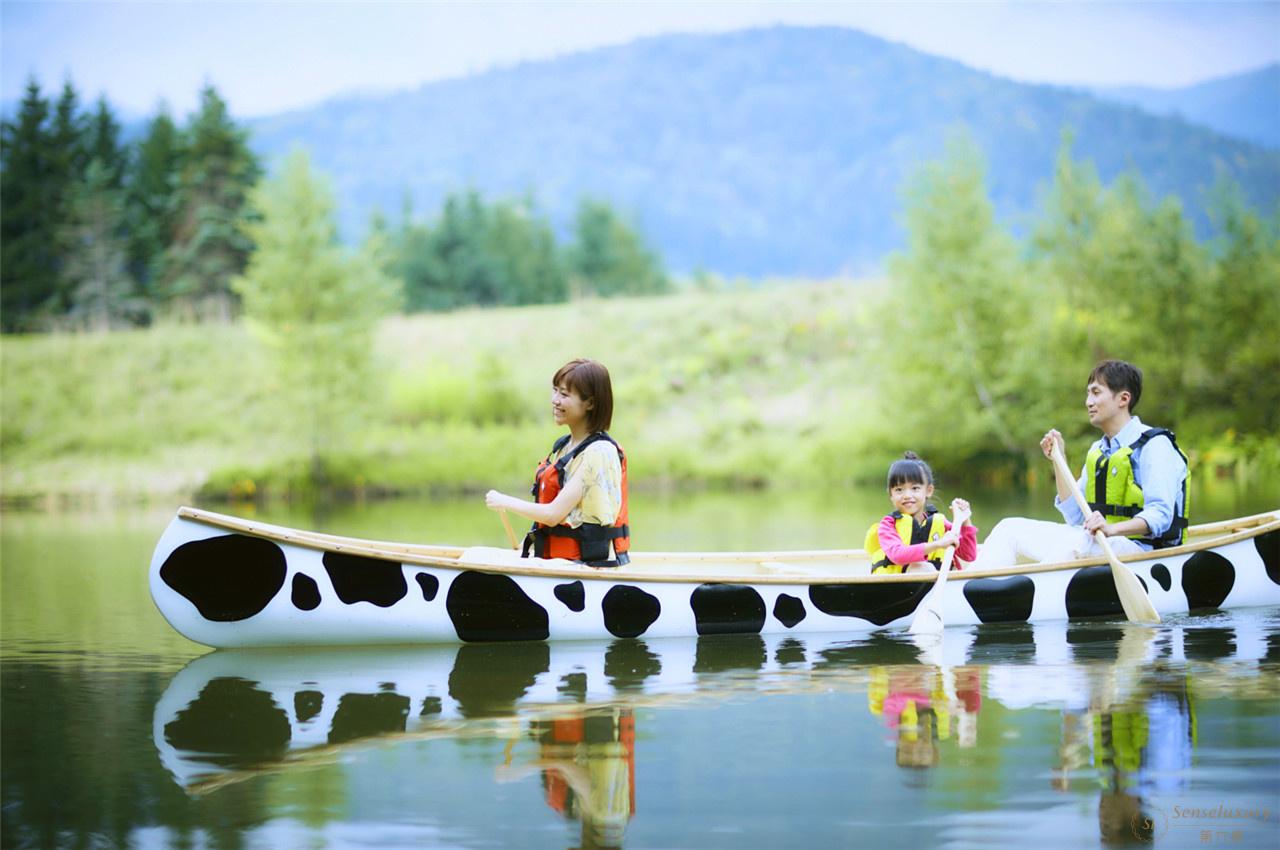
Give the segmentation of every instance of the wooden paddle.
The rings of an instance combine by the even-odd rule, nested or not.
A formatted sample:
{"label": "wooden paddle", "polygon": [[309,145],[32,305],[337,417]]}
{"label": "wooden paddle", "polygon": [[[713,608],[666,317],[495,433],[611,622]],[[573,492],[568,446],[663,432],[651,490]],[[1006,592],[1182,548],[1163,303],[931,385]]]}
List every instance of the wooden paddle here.
{"label": "wooden paddle", "polygon": [[[1144,588],[1135,575],[1118,560],[1105,534],[1100,530],[1095,532],[1095,537],[1110,562],[1114,583],[1126,617],[1133,622],[1158,625],[1161,619]],[[1072,494],[1085,517],[1089,516],[1093,511],[1085,498],[1067,464],[1061,448],[1055,439],[1051,454],[1052,461],[1058,474],[1071,482]]]}
{"label": "wooden paddle", "polygon": [[513,550],[518,550],[519,546],[505,509],[499,509],[499,514],[507,536],[510,545]]}
{"label": "wooden paddle", "polygon": [[[952,565],[956,546],[952,545],[947,547],[943,558],[938,577],[918,607],[908,628],[909,634],[940,634],[946,624],[942,611],[942,589]],[[960,513],[954,513],[952,527],[959,534],[962,519]]]}

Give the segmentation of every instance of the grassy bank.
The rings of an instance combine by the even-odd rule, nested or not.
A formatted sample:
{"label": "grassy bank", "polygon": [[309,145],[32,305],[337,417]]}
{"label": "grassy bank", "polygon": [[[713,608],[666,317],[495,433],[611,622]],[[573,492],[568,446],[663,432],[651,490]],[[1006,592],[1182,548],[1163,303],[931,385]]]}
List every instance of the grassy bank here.
{"label": "grassy bank", "polygon": [[[931,444],[901,445],[905,413],[886,410],[887,383],[912,359],[909,341],[883,335],[884,285],[873,281],[789,284],[730,291],[394,317],[377,333],[378,391],[325,468],[334,490],[348,495],[421,494],[524,488],[536,462],[557,433],[549,414],[549,376],[572,356],[595,357],[610,366],[617,401],[613,433],[628,450],[633,487],[828,486],[879,479],[888,461],[909,447],[935,458]],[[3,395],[0,399],[0,483],[5,504],[47,506],[87,501],[214,499],[298,495],[311,471],[297,413],[283,404],[269,365],[244,325],[164,326],[130,332],[2,338]],[[1244,441],[1231,434],[1193,434],[1178,430],[1199,476],[1276,475],[1280,468],[1280,440]],[[943,483],[979,477],[996,484],[1022,461],[985,444],[968,448],[960,459],[938,458]],[[1028,448],[1031,474],[1046,474],[1033,452],[1046,423],[1030,414],[1012,428]],[[1094,436],[1065,392],[1055,423],[1077,427],[1073,458]],[[931,431],[938,441],[958,425],[950,419]]]}
{"label": "grassy bank", "polygon": [[[361,411],[359,425],[327,465],[333,483],[341,488],[375,494],[519,487],[555,434],[548,412],[548,382],[553,370],[572,356],[590,356],[607,363],[615,379],[616,411],[613,433],[629,451],[636,486],[747,486],[772,481],[837,482],[878,473],[887,457],[855,450],[867,442],[866,422],[874,421],[874,283],[838,282],[520,308],[395,317],[377,335],[382,400]],[[8,504],[81,499],[144,499],[288,492],[308,471],[293,412],[280,406],[270,372],[247,329],[236,326],[173,326],[106,334],[4,338],[2,415],[3,493]]]}

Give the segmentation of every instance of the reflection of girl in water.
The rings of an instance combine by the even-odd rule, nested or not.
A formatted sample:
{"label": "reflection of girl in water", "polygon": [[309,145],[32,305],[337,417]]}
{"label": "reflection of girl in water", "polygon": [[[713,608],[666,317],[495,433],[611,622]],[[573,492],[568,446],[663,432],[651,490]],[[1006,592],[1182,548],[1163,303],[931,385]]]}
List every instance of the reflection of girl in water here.
{"label": "reflection of girl in water", "polygon": [[960,745],[966,747],[976,745],[976,718],[981,702],[979,675],[976,669],[961,668],[954,671],[955,697],[947,695],[944,671],[932,667],[902,666],[893,668],[877,667],[871,670],[868,691],[869,708],[872,714],[883,718],[887,727],[897,731],[896,762],[899,766],[923,768],[935,766],[939,760],[938,741],[952,737],[952,711],[959,710]]}

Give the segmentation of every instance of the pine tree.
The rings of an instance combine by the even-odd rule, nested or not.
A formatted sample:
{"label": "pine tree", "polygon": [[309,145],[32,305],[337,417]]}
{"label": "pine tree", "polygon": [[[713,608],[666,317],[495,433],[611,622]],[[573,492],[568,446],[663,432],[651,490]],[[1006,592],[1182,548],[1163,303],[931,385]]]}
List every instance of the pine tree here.
{"label": "pine tree", "polygon": [[140,283],[142,290],[155,298],[158,281],[164,278],[164,261],[167,249],[174,237],[177,211],[177,187],[183,152],[181,134],[169,114],[166,106],[162,104],[129,161],[127,211],[129,226],[129,266],[132,274]]}
{"label": "pine tree", "polygon": [[86,163],[97,160],[103,173],[99,178],[105,177],[108,187],[119,190],[123,185],[127,162],[126,151],[120,141],[121,128],[104,96],[99,98],[93,113],[85,121],[84,152]]}
{"label": "pine tree", "polygon": [[61,244],[67,247],[63,274],[71,284],[69,294],[70,304],[64,322],[70,326],[104,331],[119,324],[137,323],[146,311],[145,303],[135,296],[135,284],[126,267],[127,245],[123,232],[125,218],[123,191],[115,184],[118,178],[111,167],[95,157],[89,163],[83,180],[73,190],[67,205],[68,219],[62,230]]}
{"label": "pine tree", "polygon": [[247,144],[247,131],[234,125],[224,102],[211,85],[201,92],[201,108],[185,132],[185,153],[178,189],[178,209],[174,237],[165,257],[164,294],[176,312],[194,318],[230,319],[234,305],[230,280],[243,270],[254,245],[243,229],[247,221],[247,194],[260,175],[260,166]]}
{"label": "pine tree", "polygon": [[53,234],[56,218],[49,191],[50,175],[48,128],[49,104],[41,94],[38,83],[33,78],[29,81],[15,121],[3,123],[0,152],[0,321],[5,332],[33,329],[38,312],[55,296],[57,280]]}

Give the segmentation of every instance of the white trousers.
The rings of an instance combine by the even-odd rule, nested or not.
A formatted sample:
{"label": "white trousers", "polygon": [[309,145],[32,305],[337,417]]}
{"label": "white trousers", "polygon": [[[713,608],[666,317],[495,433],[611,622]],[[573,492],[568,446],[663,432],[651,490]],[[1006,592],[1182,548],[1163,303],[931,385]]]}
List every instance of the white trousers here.
{"label": "white trousers", "polygon": [[[975,566],[980,569],[1024,563],[1053,562],[1103,555],[1101,545],[1081,527],[1054,522],[1014,517],[999,521],[979,548]],[[1109,537],[1108,541],[1116,555],[1145,551],[1136,541],[1125,537]]]}

